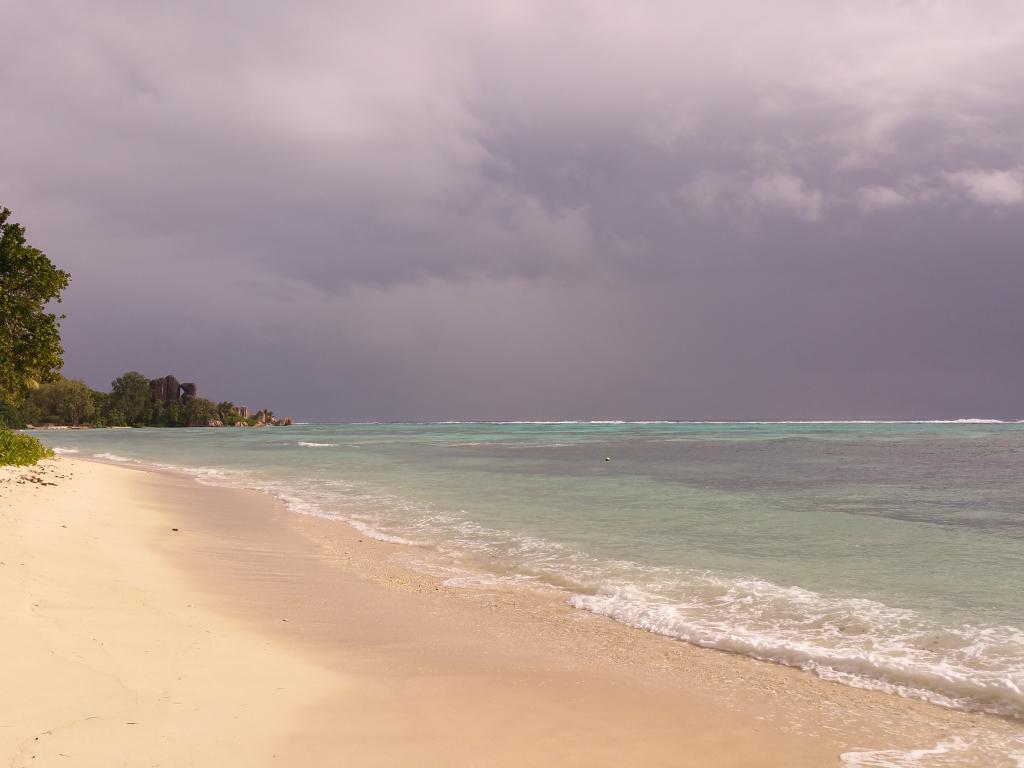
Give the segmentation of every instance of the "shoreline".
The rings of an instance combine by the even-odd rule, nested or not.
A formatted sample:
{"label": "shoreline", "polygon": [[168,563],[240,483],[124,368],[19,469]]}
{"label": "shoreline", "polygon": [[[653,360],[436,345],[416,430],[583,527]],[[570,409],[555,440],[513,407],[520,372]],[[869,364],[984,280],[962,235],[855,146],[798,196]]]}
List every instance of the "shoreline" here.
{"label": "shoreline", "polygon": [[[123,537],[109,554],[145,549],[165,582],[175,581],[181,598],[203,607],[204,621],[232,634],[242,654],[259,651],[263,673],[280,670],[295,698],[293,719],[277,717],[263,727],[282,731],[270,753],[311,764],[331,764],[343,753],[360,765],[434,764],[439,765],[598,765],[602,764],[792,766],[841,765],[840,753],[924,749],[983,732],[1007,739],[1024,738],[1024,724],[988,715],[962,713],[878,692],[845,687],[794,669],[663,638],[569,606],[554,597],[506,588],[455,589],[403,563],[410,548],[375,540],[342,523],[286,511],[283,503],[257,491],[204,486],[184,476],[61,457],[46,464],[58,486],[0,487],[4,525],[28,526],[20,539],[46,568],[54,554],[29,524],[28,511],[46,506],[36,526],[52,516],[96,515]],[[999,765],[969,749],[958,753],[959,765]],[[98,582],[110,576],[95,563],[74,564]],[[53,704],[54,691],[45,685],[38,695],[40,711]],[[222,725],[225,707],[212,706],[205,716]],[[271,763],[270,754],[256,754],[237,765]],[[847,755],[846,765],[887,765]],[[0,728],[0,745],[8,749],[10,728]],[[222,688],[235,682],[228,673],[213,682]],[[28,635],[44,628],[16,623]],[[50,642],[44,632],[36,638],[42,649]],[[0,726],[12,717],[0,709]],[[127,654],[142,670],[146,661]],[[140,582],[143,595],[154,584]]]}

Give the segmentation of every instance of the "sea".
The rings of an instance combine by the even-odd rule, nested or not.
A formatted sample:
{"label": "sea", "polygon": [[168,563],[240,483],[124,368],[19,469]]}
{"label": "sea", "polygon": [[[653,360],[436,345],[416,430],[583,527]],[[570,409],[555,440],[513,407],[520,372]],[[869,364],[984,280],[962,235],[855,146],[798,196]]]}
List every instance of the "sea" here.
{"label": "sea", "polygon": [[41,430],[34,433],[61,454],[182,471],[205,483],[259,489],[282,498],[294,512],[344,521],[369,536],[438,554],[452,586],[512,585],[558,590],[571,605],[649,632],[803,669],[828,680],[929,701],[947,707],[1024,719],[1024,423],[968,419],[948,422],[796,422],[792,423],[562,422],[302,424],[282,428]]}

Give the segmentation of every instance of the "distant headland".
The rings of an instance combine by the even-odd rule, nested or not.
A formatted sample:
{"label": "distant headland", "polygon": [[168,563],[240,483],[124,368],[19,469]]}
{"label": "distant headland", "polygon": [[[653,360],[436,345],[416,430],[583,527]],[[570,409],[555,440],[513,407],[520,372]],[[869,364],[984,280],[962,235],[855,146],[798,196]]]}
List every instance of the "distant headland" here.
{"label": "distant headland", "polygon": [[238,427],[291,426],[291,418],[275,416],[271,410],[264,408],[252,411],[246,406],[227,401],[217,403],[199,396],[197,383],[182,382],[173,374],[151,379],[136,371],[129,371],[113,380],[109,393],[92,389],[82,381],[61,377],[30,389],[18,404],[0,408],[0,423],[13,427]]}
{"label": "distant headland", "polygon": [[[252,426],[291,426],[293,421],[289,418],[276,418],[271,411],[264,409],[258,410],[253,414],[247,406],[224,402],[213,407],[217,414],[207,420],[206,426],[212,427],[233,426],[241,427]],[[167,410],[173,405],[184,407],[197,399],[197,384],[185,382],[180,383],[174,375],[169,374],[164,377],[149,380],[150,397],[153,402],[161,404]]]}

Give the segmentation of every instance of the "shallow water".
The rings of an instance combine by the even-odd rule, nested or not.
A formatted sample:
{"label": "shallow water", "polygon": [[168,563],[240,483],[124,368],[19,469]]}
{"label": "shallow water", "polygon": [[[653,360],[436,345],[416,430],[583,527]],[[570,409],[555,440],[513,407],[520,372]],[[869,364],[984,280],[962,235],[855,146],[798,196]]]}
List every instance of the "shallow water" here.
{"label": "shallow water", "polygon": [[571,604],[657,633],[807,669],[827,679],[917,697],[955,708],[989,711],[1024,718],[1024,604],[1020,588],[1024,559],[1024,423],[651,424],[645,423],[304,425],[256,429],[40,431],[47,444],[88,457],[181,468],[205,482],[260,488],[283,497],[295,511],[343,519],[373,536],[417,545],[446,556],[454,583],[509,582],[564,590]]}

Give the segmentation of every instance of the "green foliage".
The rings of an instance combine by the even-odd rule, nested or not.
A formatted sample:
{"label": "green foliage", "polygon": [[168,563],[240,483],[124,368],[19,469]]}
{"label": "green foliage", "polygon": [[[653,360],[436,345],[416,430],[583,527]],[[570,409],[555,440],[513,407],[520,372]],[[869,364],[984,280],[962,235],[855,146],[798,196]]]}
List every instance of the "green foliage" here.
{"label": "green foliage", "polygon": [[69,285],[70,277],[68,273],[55,267],[43,252],[27,244],[24,226],[9,222],[10,210],[0,207],[0,400],[8,405],[17,405],[26,392],[39,382],[52,381],[62,364],[63,350],[60,338],[60,321],[64,317],[45,311],[47,303],[60,300],[60,294]]}
{"label": "green foliage", "polygon": [[211,400],[196,397],[189,400],[182,408],[181,421],[184,423],[179,423],[179,426],[196,427],[203,427],[208,426],[209,422],[218,418],[217,406]]}
{"label": "green foliage", "polygon": [[0,465],[29,465],[34,464],[43,458],[53,456],[53,451],[44,447],[40,441],[30,436],[19,434],[6,430],[0,430]]}
{"label": "green foliage", "polygon": [[115,379],[111,384],[110,407],[116,410],[122,415],[126,424],[131,425],[149,423],[151,419],[142,418],[150,403],[149,380],[142,374],[136,371],[130,371]]}
{"label": "green foliage", "polygon": [[59,378],[56,381],[40,385],[37,389],[31,392],[28,399],[41,416],[36,419],[45,423],[56,423],[78,426],[84,422],[92,422],[97,414],[94,395],[98,395],[82,381]]}
{"label": "green foliage", "polygon": [[104,413],[110,409],[110,394],[90,389],[90,394],[94,408],[97,413]]}
{"label": "green foliage", "polygon": [[229,401],[224,401],[216,405],[217,417],[225,426],[235,426],[241,419],[241,414],[233,403]]}
{"label": "green foliage", "polygon": [[149,390],[149,380],[140,372],[130,371],[115,379],[110,394],[93,390],[80,380],[71,380],[58,376],[52,381],[39,385],[19,402],[12,404],[0,403],[0,427],[21,428],[30,425],[104,426],[169,427],[203,427],[219,424],[231,426],[241,423],[251,425],[270,423],[272,412],[264,409],[257,414],[258,418],[242,419],[239,409],[228,400],[216,404],[205,398],[193,397],[184,402],[178,401],[165,402],[155,399]]}
{"label": "green foliage", "polygon": [[28,424],[36,423],[39,419],[38,411],[26,398],[20,402],[12,405],[0,401],[0,428],[10,428],[19,429],[24,427]]}
{"label": "green foliage", "polygon": [[176,403],[172,403],[164,408],[155,410],[146,423],[156,426],[175,427],[184,426],[184,420],[182,414],[182,407]]}
{"label": "green foliage", "polygon": [[103,418],[105,422],[105,426],[116,427],[120,427],[127,426],[127,422],[126,418],[122,412],[116,408],[111,407],[103,410]]}
{"label": "green foliage", "polygon": [[[43,252],[27,244],[24,227],[9,221],[11,211],[0,207],[0,426],[20,428],[30,424],[63,424],[71,426],[204,426],[216,421],[232,426],[242,420],[238,409],[229,401],[216,404],[203,398],[191,398],[186,402],[161,402],[152,398],[147,377],[132,370],[112,381],[110,394],[91,390],[83,381],[64,379],[58,373],[64,359],[59,330],[63,316],[45,311],[51,301],[59,302],[71,279],[68,273],[55,267]],[[16,463],[31,463],[48,454],[41,444],[30,437],[3,431],[0,449]],[[261,420],[269,421],[271,412],[262,412]],[[178,399],[175,391],[169,399]]]}
{"label": "green foliage", "polygon": [[89,389],[90,398],[94,415],[91,419],[91,425],[97,427],[104,427],[109,425],[108,416],[110,409],[110,394],[95,390]]}

